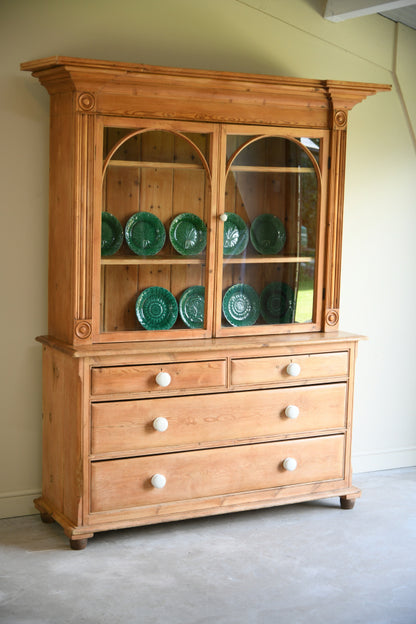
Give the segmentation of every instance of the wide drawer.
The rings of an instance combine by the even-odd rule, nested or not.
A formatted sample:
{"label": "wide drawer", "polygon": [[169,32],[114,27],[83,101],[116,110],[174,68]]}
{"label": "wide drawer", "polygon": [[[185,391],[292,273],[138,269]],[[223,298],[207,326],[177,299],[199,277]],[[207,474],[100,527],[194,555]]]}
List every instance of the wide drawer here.
{"label": "wide drawer", "polygon": [[[226,360],[214,360],[212,361],[205,361],[174,363],[131,366],[97,367],[92,369],[91,378],[91,391],[93,396],[129,393],[136,393],[157,391],[162,392],[189,389],[200,389],[225,386],[226,380]],[[156,377],[161,371],[169,374],[171,381],[167,386],[163,387],[156,382]]]}
{"label": "wide drawer", "polygon": [[[344,475],[344,435],[336,435],[327,437],[229,447],[220,449],[194,451],[134,458],[93,462],[91,466],[91,513],[169,502],[214,496],[300,484],[342,479]],[[163,488],[154,487],[151,482],[153,475],[160,475],[167,481]],[[289,458],[296,461],[289,464],[295,470],[284,469],[285,460]]]}
{"label": "wide drawer", "polygon": [[232,359],[231,364],[231,384],[235,386],[244,385],[253,385],[302,381],[313,379],[340,377],[346,376],[348,372],[348,352],[337,352],[321,354],[301,355]]}
{"label": "wide drawer", "polygon": [[93,404],[91,408],[91,451],[94,455],[141,452],[168,447],[197,447],[214,443],[236,443],[242,440],[271,437],[345,427],[346,383],[324,385],[193,396],[147,399]]}

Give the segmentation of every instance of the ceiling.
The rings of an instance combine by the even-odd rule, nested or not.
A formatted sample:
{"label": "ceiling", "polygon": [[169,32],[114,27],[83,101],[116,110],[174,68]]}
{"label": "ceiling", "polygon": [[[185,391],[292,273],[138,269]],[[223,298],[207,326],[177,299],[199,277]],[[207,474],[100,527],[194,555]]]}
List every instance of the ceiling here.
{"label": "ceiling", "polygon": [[327,0],[324,16],[327,19],[334,22],[339,22],[354,18],[377,13],[382,16],[405,25],[416,30],[416,0]]}
{"label": "ceiling", "polygon": [[380,11],[379,14],[383,16],[396,22],[398,22],[410,27],[411,28],[416,29],[416,2],[415,4],[405,7],[394,10],[384,11]]}

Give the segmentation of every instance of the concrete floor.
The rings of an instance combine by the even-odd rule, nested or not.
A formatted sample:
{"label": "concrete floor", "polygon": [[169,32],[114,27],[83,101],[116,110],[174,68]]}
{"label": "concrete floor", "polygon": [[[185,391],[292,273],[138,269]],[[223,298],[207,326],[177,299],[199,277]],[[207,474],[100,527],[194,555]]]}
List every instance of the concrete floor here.
{"label": "concrete floor", "polygon": [[60,526],[42,524],[38,515],[0,520],[0,622],[6,624],[271,624],[416,624],[416,468],[357,475],[353,483],[364,490],[353,511],[341,510],[336,499],[119,531],[97,534],[83,551],[71,551]]}

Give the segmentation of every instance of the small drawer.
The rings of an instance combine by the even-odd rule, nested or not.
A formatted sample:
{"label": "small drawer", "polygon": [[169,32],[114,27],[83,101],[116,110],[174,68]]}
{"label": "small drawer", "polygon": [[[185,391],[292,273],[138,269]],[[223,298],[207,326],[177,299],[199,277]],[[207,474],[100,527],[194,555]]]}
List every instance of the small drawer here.
{"label": "small drawer", "polygon": [[[178,390],[199,389],[226,386],[226,360],[215,360],[213,361],[204,361],[145,365],[110,367],[97,367],[92,369],[91,392],[93,396],[97,396],[130,393],[157,392],[169,392]],[[159,380],[157,376],[161,373],[165,373]]]}
{"label": "small drawer", "polygon": [[343,479],[344,435],[336,435],[327,437],[230,447],[220,449],[196,451],[96,462],[91,464],[91,513],[99,512],[214,496],[339,479]]}
{"label": "small drawer", "polygon": [[340,428],[345,427],[346,407],[346,383],[323,385],[192,396],[134,400],[93,404],[91,408],[91,451],[93,455],[143,453],[149,450],[176,448],[197,448],[204,445],[237,443],[255,438],[271,438],[286,435]]}
{"label": "small drawer", "polygon": [[231,363],[231,382],[232,386],[269,384],[277,383],[303,381],[311,379],[321,379],[348,376],[348,352],[337,352],[332,353],[305,355],[233,359]]}

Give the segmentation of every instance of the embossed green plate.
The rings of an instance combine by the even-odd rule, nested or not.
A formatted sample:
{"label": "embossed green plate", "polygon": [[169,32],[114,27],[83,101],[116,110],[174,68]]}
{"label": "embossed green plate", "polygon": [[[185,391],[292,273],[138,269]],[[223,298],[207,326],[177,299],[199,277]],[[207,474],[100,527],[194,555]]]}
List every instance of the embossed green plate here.
{"label": "embossed green plate", "polygon": [[138,255],[148,256],[157,254],[162,248],[166,239],[166,232],[161,220],[155,215],[146,211],[136,213],[130,217],[125,228],[125,235],[126,241],[130,249]]}
{"label": "embossed green plate", "polygon": [[102,212],[102,223],[101,246],[101,256],[108,256],[112,255],[118,251],[123,241],[123,229],[120,223],[115,216],[107,212]]}
{"label": "embossed green plate", "polygon": [[192,286],[185,290],[181,296],[179,302],[179,314],[185,324],[190,328],[204,328],[205,288],[202,286]]}
{"label": "embossed green plate", "polygon": [[292,288],[287,284],[283,282],[271,282],[263,290],[260,296],[260,307],[262,316],[266,323],[272,324],[287,323],[293,322],[295,301],[294,292]]}
{"label": "embossed green plate", "polygon": [[260,302],[256,291],[250,285],[244,284],[235,284],[228,289],[224,295],[222,305],[224,316],[231,325],[236,327],[253,325],[258,319],[260,311]]}
{"label": "embossed green plate", "polygon": [[278,254],[282,249],[286,241],[286,232],[283,223],[278,217],[271,214],[262,214],[255,218],[250,229],[250,239],[253,246],[259,253],[264,255],[271,254]]}
{"label": "embossed green plate", "polygon": [[241,253],[246,249],[249,239],[249,231],[247,226],[243,219],[238,214],[227,212],[227,219],[224,224],[223,254],[227,256],[232,255],[236,255]]}
{"label": "embossed green plate", "polygon": [[170,240],[175,250],[182,255],[196,255],[200,253],[205,249],[207,238],[207,228],[203,221],[196,215],[192,213],[182,213],[174,218],[170,226],[169,233]]}
{"label": "embossed green plate", "polygon": [[150,287],[141,292],[136,302],[136,316],[141,325],[147,330],[163,330],[170,329],[174,324],[178,315],[178,305],[176,300],[172,293],[166,289],[161,287]]}

